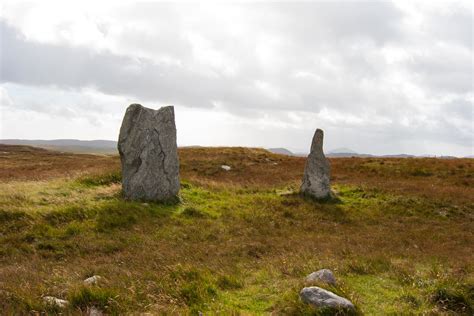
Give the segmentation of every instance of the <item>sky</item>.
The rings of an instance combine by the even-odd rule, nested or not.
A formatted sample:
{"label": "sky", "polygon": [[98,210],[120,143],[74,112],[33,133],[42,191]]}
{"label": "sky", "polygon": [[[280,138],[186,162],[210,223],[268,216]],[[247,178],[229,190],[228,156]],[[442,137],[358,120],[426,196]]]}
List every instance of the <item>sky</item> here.
{"label": "sky", "polygon": [[469,1],[393,1],[241,2],[181,2],[83,1],[27,2],[6,0],[0,6],[0,138],[43,139],[71,138],[116,140],[124,113],[130,103],[139,103],[151,109],[174,104],[179,145],[284,147],[296,152],[308,152],[315,128],[325,130],[325,151],[345,147],[360,153],[383,154],[401,153],[466,156],[474,154],[473,4]]}

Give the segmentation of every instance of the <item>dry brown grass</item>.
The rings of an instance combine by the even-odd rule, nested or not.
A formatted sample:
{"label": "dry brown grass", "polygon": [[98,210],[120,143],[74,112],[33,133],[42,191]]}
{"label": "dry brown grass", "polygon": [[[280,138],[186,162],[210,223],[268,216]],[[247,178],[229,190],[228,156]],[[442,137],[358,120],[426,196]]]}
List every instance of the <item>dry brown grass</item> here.
{"label": "dry brown grass", "polygon": [[[340,289],[366,314],[405,313],[452,313],[443,300],[433,301],[434,294],[442,290],[459,291],[465,296],[472,295],[474,280],[473,182],[474,165],[472,160],[345,158],[331,159],[334,187],[340,199],[338,203],[316,203],[291,193],[298,189],[305,162],[304,158],[276,155],[260,149],[236,148],[180,148],[181,175],[183,183],[181,204],[168,206],[121,201],[119,184],[111,182],[78,181],[76,176],[86,173],[96,176],[119,168],[118,157],[63,154],[22,147],[1,148],[12,151],[0,157],[7,167],[0,172],[4,193],[0,197],[0,295],[0,306],[12,312],[26,313],[33,309],[42,310],[41,294],[72,298],[80,302],[67,312],[78,313],[82,307],[80,283],[87,275],[98,274],[106,278],[97,291],[113,300],[108,311],[122,313],[141,312],[181,314],[201,310],[225,314],[240,312],[246,314],[299,314],[305,310],[299,305],[296,294],[306,273],[325,267],[333,269],[341,281]],[[232,166],[231,172],[220,169],[223,164]],[[38,185],[37,179],[47,179]]]}
{"label": "dry brown grass", "polygon": [[60,177],[66,177],[75,176],[82,173],[97,172],[97,173],[117,169],[119,165],[119,161],[114,157],[102,155],[77,154],[57,152],[35,147],[27,146],[8,145],[0,144],[0,181],[13,181],[24,180],[33,181],[50,179]]}

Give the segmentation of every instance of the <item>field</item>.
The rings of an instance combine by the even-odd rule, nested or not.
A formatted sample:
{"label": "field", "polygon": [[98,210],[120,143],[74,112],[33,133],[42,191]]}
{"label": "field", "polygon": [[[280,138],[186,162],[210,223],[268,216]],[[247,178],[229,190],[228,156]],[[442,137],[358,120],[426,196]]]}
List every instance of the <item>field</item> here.
{"label": "field", "polygon": [[[89,307],[94,306],[107,314],[211,314],[274,315],[331,314],[335,311],[316,311],[301,303],[298,296],[306,275],[321,268],[329,268],[335,272],[339,284],[329,289],[350,299],[357,307],[357,313],[371,315],[392,314],[473,315],[474,309],[474,159],[453,159],[339,158],[331,159],[334,200],[318,202],[299,196],[298,191],[306,159],[272,154],[262,149],[242,148],[180,148],[181,178],[181,203],[172,205],[124,201],[121,197],[119,157],[115,156],[70,154],[23,146],[0,145],[0,309],[5,315],[38,314],[86,314]],[[69,306],[65,310],[44,304],[42,296],[53,296],[69,300]],[[82,280],[93,275],[103,277],[96,286],[84,286]],[[233,167],[229,172],[220,167],[224,164]]]}

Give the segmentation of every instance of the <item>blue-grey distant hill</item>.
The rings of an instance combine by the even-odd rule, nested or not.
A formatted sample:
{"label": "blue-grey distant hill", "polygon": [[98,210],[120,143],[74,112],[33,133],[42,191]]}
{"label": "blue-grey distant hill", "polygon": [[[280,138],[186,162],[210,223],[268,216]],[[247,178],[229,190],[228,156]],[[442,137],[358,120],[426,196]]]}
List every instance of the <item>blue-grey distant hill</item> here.
{"label": "blue-grey distant hill", "polygon": [[[367,158],[373,157],[388,158],[405,158],[428,157],[442,159],[455,159],[459,157],[451,156],[444,156],[424,155],[418,156],[407,154],[396,154],[378,155],[358,153],[351,149],[343,147],[344,148],[338,148],[328,151],[325,155],[331,158],[348,158],[352,157]],[[289,150],[285,148],[270,148],[266,149],[273,153],[286,155],[291,156],[299,156],[306,157],[309,153],[294,153]],[[474,156],[467,156],[463,158],[473,158]]]}
{"label": "blue-grey distant hill", "polygon": [[58,151],[78,153],[110,154],[118,154],[117,145],[117,141],[105,140],[88,140],[66,139],[44,140],[34,140],[12,139],[0,139],[0,143],[4,144],[15,145],[25,145],[44,148]]}
{"label": "blue-grey distant hill", "polygon": [[[117,145],[117,141],[107,140],[88,140],[66,139],[44,140],[7,139],[0,139],[0,144],[21,145],[33,146],[57,151],[77,153],[98,154],[118,154]],[[356,157],[374,157],[397,158],[430,157],[442,159],[453,159],[458,157],[448,156],[439,156],[427,155],[417,156],[405,154],[380,155],[364,154],[360,154],[349,148],[339,148],[328,151],[326,154],[327,157],[335,158]],[[281,148],[268,148],[267,150],[273,153],[292,156],[306,157],[308,153],[295,153],[285,148],[279,147]],[[463,158],[474,158],[472,155]],[[199,146],[187,146],[190,147],[201,147]]]}
{"label": "blue-grey distant hill", "polygon": [[268,148],[267,150],[273,153],[278,154],[286,155],[290,156],[294,156],[294,153],[289,150],[285,148]]}

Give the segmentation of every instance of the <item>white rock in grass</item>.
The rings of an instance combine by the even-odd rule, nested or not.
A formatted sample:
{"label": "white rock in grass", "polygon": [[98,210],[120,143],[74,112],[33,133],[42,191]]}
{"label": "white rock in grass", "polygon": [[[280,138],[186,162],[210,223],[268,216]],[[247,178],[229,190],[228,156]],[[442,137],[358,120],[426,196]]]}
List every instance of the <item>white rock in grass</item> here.
{"label": "white rock in grass", "polygon": [[66,300],[65,300],[50,296],[45,296],[44,295],[43,300],[46,304],[53,305],[57,306],[61,308],[64,308],[70,303]]}
{"label": "white rock in grass", "polygon": [[85,285],[94,285],[98,283],[101,278],[101,277],[97,275],[93,275],[95,276],[92,276],[88,278],[87,278],[83,281]]}
{"label": "white rock in grass", "polygon": [[90,316],[100,316],[104,315],[102,311],[93,306],[93,307],[88,308],[87,315]]}
{"label": "white rock in grass", "polygon": [[221,168],[226,171],[230,171],[231,169],[231,167],[227,165],[221,165]]}
{"label": "white rock in grass", "polygon": [[309,282],[314,282],[321,281],[331,285],[335,285],[336,283],[336,279],[332,271],[328,269],[322,269],[315,272],[313,272],[306,277],[306,282],[311,283]]}
{"label": "white rock in grass", "polygon": [[349,309],[353,310],[355,307],[350,301],[331,292],[321,288],[314,286],[306,287],[301,290],[300,295],[301,299],[306,303],[314,307],[318,308],[322,308],[327,307],[339,309]]}

